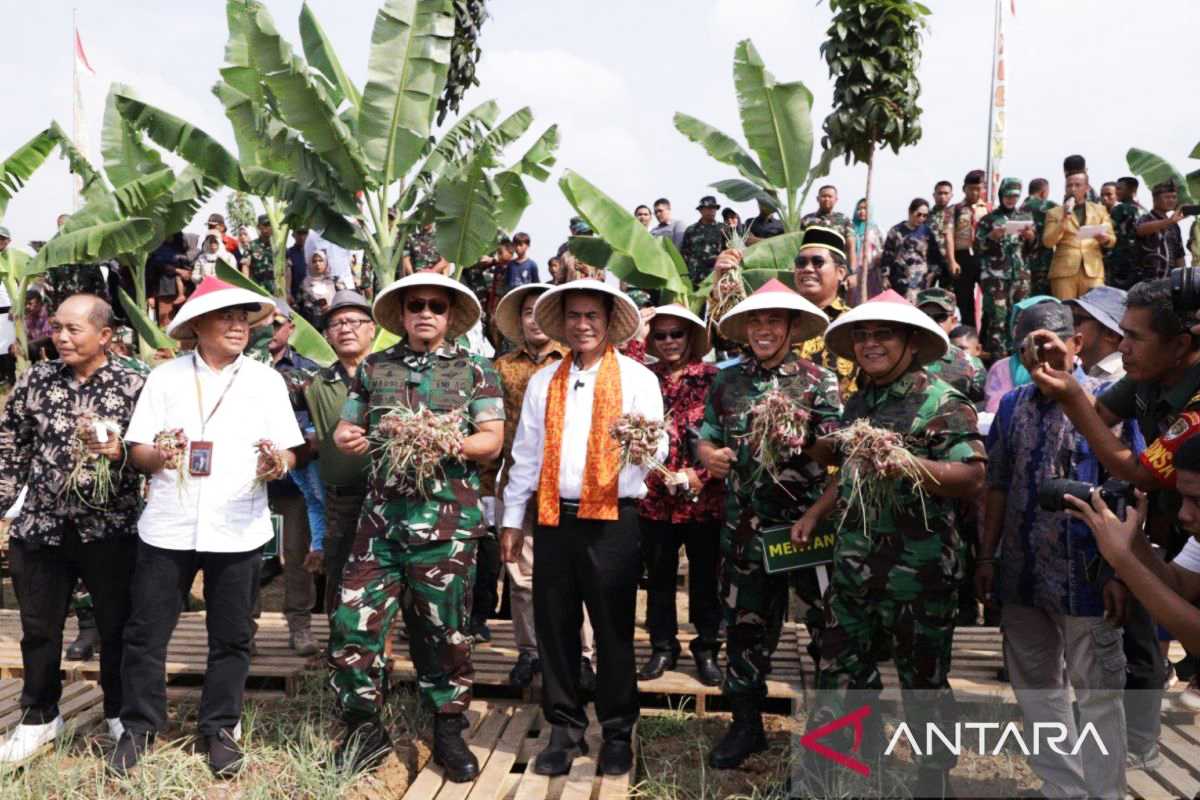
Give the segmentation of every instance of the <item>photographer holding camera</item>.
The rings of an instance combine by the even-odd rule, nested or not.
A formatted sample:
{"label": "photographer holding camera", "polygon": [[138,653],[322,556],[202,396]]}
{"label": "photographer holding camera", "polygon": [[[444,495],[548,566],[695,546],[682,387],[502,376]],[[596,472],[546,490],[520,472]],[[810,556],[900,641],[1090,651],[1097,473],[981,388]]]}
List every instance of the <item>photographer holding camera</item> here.
{"label": "photographer holding camera", "polygon": [[[1042,793],[1047,796],[1121,797],[1124,793],[1126,719],[1122,696],[1126,678],[1121,628],[1125,614],[1127,590],[1109,574],[1097,580],[1090,567],[1099,560],[1096,541],[1085,525],[1065,514],[1061,496],[1072,489],[1086,498],[1090,485],[1106,479],[1102,466],[1063,411],[1035,385],[1027,384],[1004,395],[988,435],[988,484],[984,533],[975,575],[978,598],[986,603],[1000,601],[1005,643],[1005,664],[1028,731],[1037,723],[1062,724],[1074,741],[1077,730],[1069,690],[1078,696],[1079,725],[1092,724],[1109,750],[1107,757],[1094,747],[1084,747],[1078,758],[1045,751],[1029,756],[1030,765],[1043,781]],[[1086,375],[1076,362],[1083,336],[1075,330],[1069,307],[1047,302],[1025,310],[1014,329],[1018,342],[1037,330],[1054,332],[1063,346],[1049,360],[1055,370],[1071,374],[1082,392],[1091,398],[1103,391],[1106,382]],[[1124,439],[1137,449],[1131,424],[1121,430]],[[1047,485],[1055,490],[1050,498],[1040,496]]]}

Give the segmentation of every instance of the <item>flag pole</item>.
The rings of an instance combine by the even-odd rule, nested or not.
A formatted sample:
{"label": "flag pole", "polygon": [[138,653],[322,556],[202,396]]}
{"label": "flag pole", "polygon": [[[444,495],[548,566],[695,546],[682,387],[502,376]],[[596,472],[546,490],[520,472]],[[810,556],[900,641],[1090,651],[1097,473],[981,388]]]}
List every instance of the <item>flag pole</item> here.
{"label": "flag pole", "polygon": [[[77,21],[77,8],[72,8],[71,59],[73,67],[73,88],[72,143],[79,143],[80,111],[81,87],[80,82],[77,49],[78,26]],[[78,211],[80,207],[80,195],[82,187],[80,177],[71,171],[72,205],[73,211]]]}
{"label": "flag pole", "polygon": [[995,121],[997,78],[1001,44],[1001,21],[1002,13],[1001,6],[1002,0],[995,0],[992,62],[989,97],[989,111],[987,133],[986,168],[985,188],[986,192],[984,199],[990,208],[996,187],[993,186]]}

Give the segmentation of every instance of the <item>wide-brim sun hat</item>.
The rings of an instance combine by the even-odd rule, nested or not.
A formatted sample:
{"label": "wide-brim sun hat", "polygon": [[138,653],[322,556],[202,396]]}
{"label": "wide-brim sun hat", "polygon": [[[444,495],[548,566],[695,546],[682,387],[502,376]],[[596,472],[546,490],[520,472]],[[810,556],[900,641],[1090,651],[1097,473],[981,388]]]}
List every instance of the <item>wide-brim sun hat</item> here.
{"label": "wide-brim sun hat", "polygon": [[435,272],[420,272],[405,277],[394,282],[378,295],[373,305],[373,317],[377,323],[393,334],[404,335],[403,314],[404,297],[407,290],[422,287],[440,288],[446,291],[450,300],[449,318],[445,339],[451,341],[471,330],[481,317],[482,310],[478,300],[472,292],[460,282]]}
{"label": "wide-brim sun hat", "polygon": [[554,288],[552,284],[540,283],[528,283],[513,288],[504,295],[497,306],[493,316],[497,329],[509,341],[515,344],[521,344],[524,340],[522,321],[522,308],[527,297],[532,294],[545,292]]}
{"label": "wide-brim sun hat", "polygon": [[831,324],[825,334],[825,347],[839,357],[854,362],[854,355],[852,331],[855,325],[864,322],[890,323],[905,326],[912,330],[917,347],[915,358],[916,363],[921,366],[937,361],[946,353],[949,347],[949,341],[944,330],[927,315],[893,290],[888,290],[844,313]]}
{"label": "wide-brim sun hat", "polygon": [[738,303],[719,320],[718,331],[723,338],[743,344],[749,344],[746,326],[749,317],[753,312],[779,309],[798,312],[801,322],[794,336],[795,341],[802,341],[821,335],[829,324],[828,316],[815,305],[774,277],[765,283],[751,295]]}
{"label": "wide-brim sun hat", "polygon": [[235,286],[213,276],[208,276],[203,279],[191,296],[180,308],[178,313],[167,328],[166,333],[173,338],[181,341],[196,337],[193,324],[196,319],[210,312],[233,307],[247,307],[249,313],[248,322],[252,327],[275,316],[276,307],[273,300],[250,290]]}
{"label": "wide-brim sun hat", "polygon": [[565,333],[565,301],[568,291],[586,291],[613,298],[612,309],[608,322],[608,340],[616,346],[621,346],[636,334],[642,322],[639,310],[632,299],[618,289],[592,278],[582,278],[553,287],[539,297],[534,310],[535,318],[539,326],[549,337],[569,346]]}
{"label": "wide-brim sun hat", "polygon": [[648,354],[656,358],[663,359],[653,335],[654,320],[665,317],[674,317],[682,320],[688,324],[688,342],[689,346],[688,355],[691,360],[698,360],[708,353],[711,348],[710,341],[706,324],[696,315],[686,308],[677,304],[669,304],[655,308],[654,316],[649,319],[650,332],[646,340],[646,349]]}

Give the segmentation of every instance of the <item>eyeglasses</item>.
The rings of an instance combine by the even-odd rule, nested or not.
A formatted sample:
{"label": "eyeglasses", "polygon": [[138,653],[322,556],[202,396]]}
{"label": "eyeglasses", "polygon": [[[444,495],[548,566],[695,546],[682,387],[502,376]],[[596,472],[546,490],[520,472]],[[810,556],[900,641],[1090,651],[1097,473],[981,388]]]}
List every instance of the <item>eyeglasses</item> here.
{"label": "eyeglasses", "polygon": [[446,314],[449,308],[449,304],[444,301],[435,299],[431,300],[416,298],[407,301],[405,305],[406,312],[413,314],[417,314],[422,313],[427,307],[433,315],[440,316]]}
{"label": "eyeglasses", "polygon": [[349,329],[355,331],[361,328],[362,326],[372,322],[372,320],[365,318],[353,318],[351,319],[343,319],[327,324],[327,330]]}
{"label": "eyeglasses", "polygon": [[882,327],[870,330],[856,328],[851,331],[852,340],[856,343],[861,344],[865,344],[873,341],[878,343],[882,343],[890,341],[896,338],[897,334],[893,328]]}
{"label": "eyeglasses", "polygon": [[685,338],[686,334],[686,331],[682,329],[673,329],[675,330],[663,331],[654,331],[653,336],[654,340],[660,342],[665,341],[669,339],[674,340],[679,340]]}
{"label": "eyeglasses", "polygon": [[794,261],[794,266],[798,269],[803,269],[811,264],[814,269],[818,271],[826,264],[828,260],[822,256],[797,256]]}

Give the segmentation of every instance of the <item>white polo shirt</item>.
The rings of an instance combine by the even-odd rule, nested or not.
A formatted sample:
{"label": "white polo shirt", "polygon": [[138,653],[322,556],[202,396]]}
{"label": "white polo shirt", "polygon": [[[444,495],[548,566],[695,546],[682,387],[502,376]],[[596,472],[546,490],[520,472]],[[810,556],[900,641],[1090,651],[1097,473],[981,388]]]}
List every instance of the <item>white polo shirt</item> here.
{"label": "white polo shirt", "polygon": [[[257,455],[254,445],[260,439],[270,439],[280,450],[296,447],[304,441],[295,419],[283,378],[274,369],[243,356],[217,373],[196,355],[188,352],[154,369],[148,377],[127,429],[126,442],[152,445],[157,434],[167,429],[182,428],[189,441],[212,442],[211,475],[200,477],[188,475],[182,494],[176,486],[176,470],[161,470],[150,478],[148,503],[137,525],[141,540],[158,548],[212,552],[245,552],[262,546],[273,537],[266,486],[255,486]],[[202,425],[196,382],[198,376],[205,418],[212,412],[224,390],[229,387],[201,435]]]}

